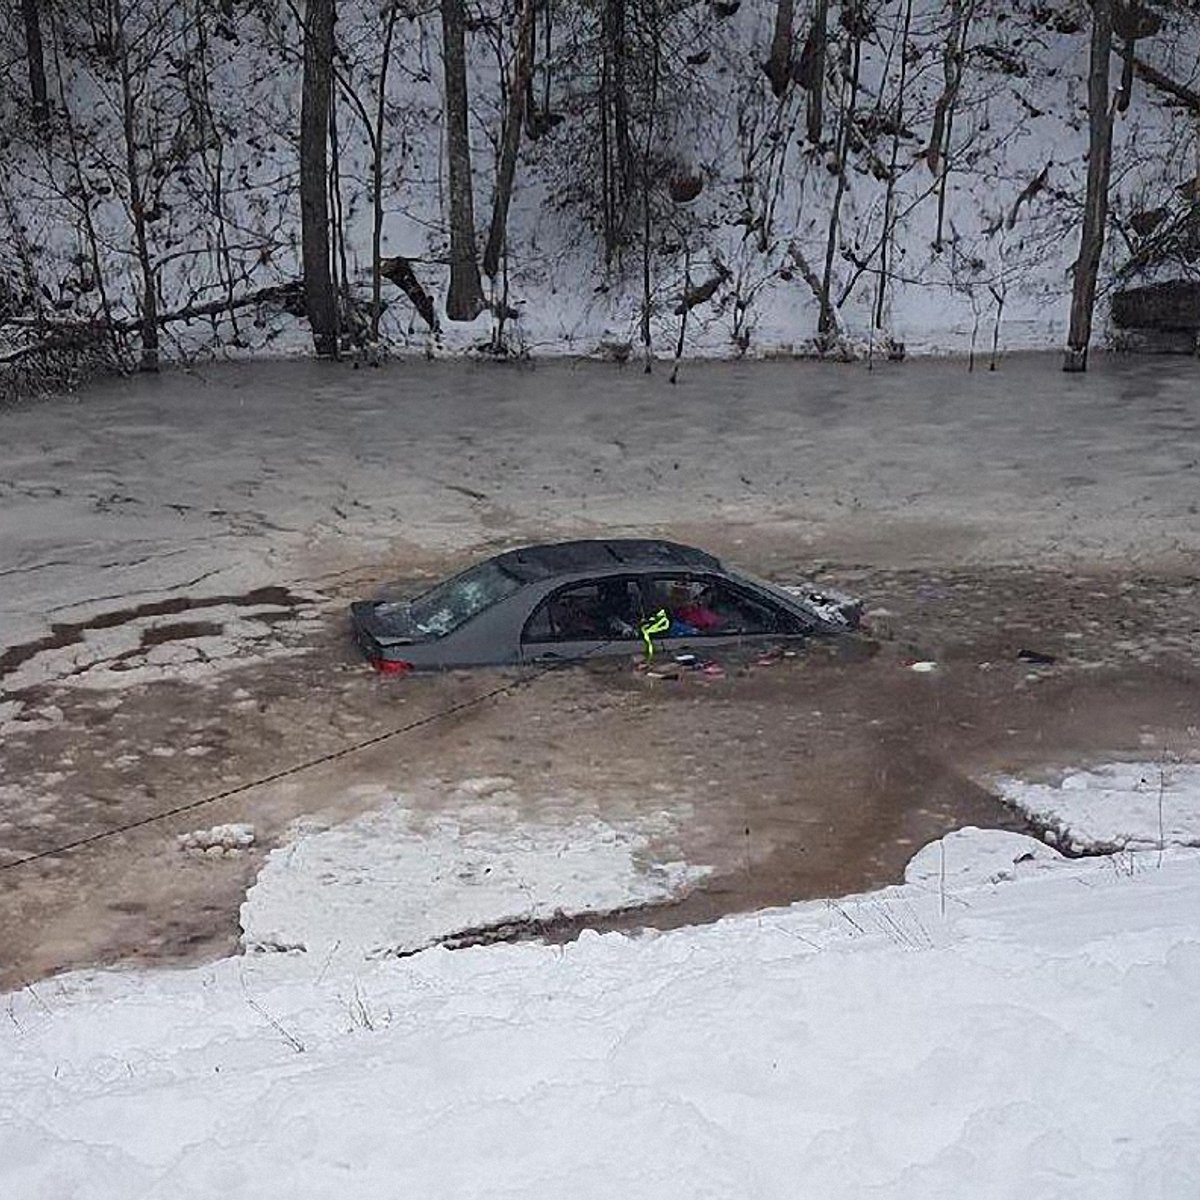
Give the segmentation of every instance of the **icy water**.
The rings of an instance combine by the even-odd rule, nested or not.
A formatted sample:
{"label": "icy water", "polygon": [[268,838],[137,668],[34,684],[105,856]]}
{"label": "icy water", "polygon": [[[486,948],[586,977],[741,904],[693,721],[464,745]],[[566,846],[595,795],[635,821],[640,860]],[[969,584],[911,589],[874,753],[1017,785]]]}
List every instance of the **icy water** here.
{"label": "icy water", "polygon": [[[1052,769],[1094,756],[1200,755],[1197,653],[1200,648],[1200,364],[1192,360],[1099,360],[1088,377],[1063,376],[1054,357],[1024,356],[969,373],[961,360],[845,367],[806,363],[685,364],[677,386],[630,365],[402,363],[376,370],[295,362],[230,365],[108,384],[73,397],[0,413],[0,865],[230,788],[454,705],[506,682],[488,675],[384,681],[367,674],[347,642],[343,605],[388,580],[431,578],[490,548],[549,538],[649,531],[691,541],[781,582],[812,575],[865,595],[870,616],[866,648],[731,670],[725,679],[646,680],[625,664],[560,673],[335,763],[38,864],[0,871],[0,986],[86,962],[183,958],[229,951],[236,939],[238,903],[266,848],[286,841],[294,818],[343,819],[397,793],[428,809],[461,778],[499,773],[518,779],[531,823],[562,819],[562,796],[598,819],[669,814],[648,855],[712,868],[704,887],[655,911],[564,920],[560,929],[680,923],[888,882],[923,842],[963,823],[1022,826],[977,783],[992,770]],[[257,825],[259,847],[236,856],[185,862],[173,835],[235,819]]]}

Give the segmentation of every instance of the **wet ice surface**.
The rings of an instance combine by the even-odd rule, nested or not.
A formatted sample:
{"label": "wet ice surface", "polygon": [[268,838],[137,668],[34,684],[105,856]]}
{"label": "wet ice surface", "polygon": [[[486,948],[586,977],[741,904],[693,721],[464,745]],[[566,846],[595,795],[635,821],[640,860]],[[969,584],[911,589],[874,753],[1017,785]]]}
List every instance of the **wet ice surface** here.
{"label": "wet ice surface", "polygon": [[[106,385],[78,398],[0,414],[0,737],[0,862],[9,862],[266,776],[494,688],[491,675],[388,685],[365,674],[345,635],[345,603],[397,578],[417,587],[491,548],[553,536],[655,532],[695,542],[783,585],[806,579],[865,598],[877,658],[799,661],[713,679],[637,680],[623,668],[542,680],[528,691],[366,754],[227,800],[203,822],[254,822],[260,843],[228,860],[179,863],[171,838],[200,826],[191,819],[107,843],[77,862],[48,860],[0,893],[0,936],[11,947],[6,982],[81,962],[214,954],[236,945],[238,906],[260,863],[299,816],[337,822],[439,779],[422,809],[457,821],[455,787],[470,775],[513,775],[524,821],[630,822],[661,800],[684,818],[679,838],[651,837],[643,859],[710,870],[706,884],[651,919],[670,925],[896,879],[916,846],[960,823],[1024,825],[973,780],[1159,750],[1195,754],[1195,662],[1200,654],[1200,586],[1190,565],[1199,538],[1190,434],[1200,416],[1195,362],[1100,362],[1084,381],[1062,375],[1054,358],[1010,358],[992,375],[950,361],[844,368],[807,363],[688,366],[680,384],[592,363],[502,368],[398,363],[376,372],[298,362],[231,366]],[[567,818],[538,807],[552,795],[574,798]],[[1024,648],[1054,661],[1021,663]]]}
{"label": "wet ice surface", "polygon": [[643,860],[652,835],[671,837],[683,814],[670,808],[648,811],[621,824],[579,816],[580,798],[567,795],[546,797],[539,809],[557,811],[558,820],[533,818],[511,777],[470,778],[432,798],[447,815],[421,819],[401,795],[368,815],[327,830],[299,827],[291,832],[287,845],[268,856],[241,910],[242,944],[252,952],[299,949],[315,954],[408,955],[451,937],[458,941],[484,927],[508,924],[539,926],[556,918],[650,904],[681,894],[707,874],[709,868]]}
{"label": "wet ice surface", "polygon": [[962,361],[881,364],[875,369],[817,364],[694,364],[673,389],[664,377],[590,363],[544,363],[532,367],[407,363],[367,371],[301,361],[228,365],[107,384],[77,398],[0,414],[0,639],[6,644],[33,642],[54,623],[165,595],[234,594],[258,586],[357,578],[365,585],[423,568],[441,569],[448,554],[547,537],[664,530],[732,552],[745,545],[751,566],[769,566],[751,543],[765,536],[816,559],[889,563],[1087,561],[1162,563],[1199,549],[1197,442],[1200,367],[1188,360],[1097,361],[1086,377],[1065,376],[1050,355],[1007,358],[999,371],[968,374]]}

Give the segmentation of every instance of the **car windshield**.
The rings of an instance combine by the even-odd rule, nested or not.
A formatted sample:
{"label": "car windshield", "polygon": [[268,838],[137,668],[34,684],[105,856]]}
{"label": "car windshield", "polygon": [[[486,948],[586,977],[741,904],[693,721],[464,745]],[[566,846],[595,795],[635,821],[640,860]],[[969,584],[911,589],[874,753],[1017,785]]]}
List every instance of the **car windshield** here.
{"label": "car windshield", "polygon": [[521,583],[494,562],[488,560],[438,585],[403,607],[414,629],[421,634],[433,637],[442,637],[456,629],[482,611],[519,590]]}

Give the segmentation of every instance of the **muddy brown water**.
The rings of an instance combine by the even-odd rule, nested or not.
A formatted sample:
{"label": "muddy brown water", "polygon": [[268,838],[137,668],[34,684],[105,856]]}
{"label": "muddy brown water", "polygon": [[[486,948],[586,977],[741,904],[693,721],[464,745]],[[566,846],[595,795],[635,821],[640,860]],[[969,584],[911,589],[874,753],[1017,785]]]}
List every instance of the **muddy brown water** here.
{"label": "muddy brown water", "polygon": [[[995,771],[1051,771],[1094,758],[1200,755],[1200,582],[1191,576],[1137,577],[1008,569],[900,572],[842,565],[826,577],[867,595],[871,639],[761,664],[731,660],[724,679],[683,671],[677,679],[649,679],[624,661],[599,662],[522,682],[517,675],[489,672],[400,679],[376,677],[356,658],[339,612],[292,657],[253,662],[201,684],[154,683],[111,693],[44,685],[28,693],[30,728],[7,739],[0,775],[0,865],[211,796],[464,704],[453,714],[350,755],[66,853],[0,871],[0,988],[11,988],[71,967],[122,962],[185,963],[236,951],[238,907],[264,855],[298,816],[343,820],[414,786],[481,775],[513,775],[528,819],[538,821],[567,794],[585,815],[626,818],[644,810],[669,812],[675,828],[647,847],[648,858],[711,866],[711,878],[678,902],[612,914],[568,915],[544,929],[503,929],[497,936],[572,937],[582,928],[672,927],[802,899],[850,894],[901,879],[905,863],[922,844],[962,825],[1028,828],[979,783]],[[215,860],[179,853],[174,835],[226,821],[252,821],[260,843],[248,854]],[[1054,661],[1039,665],[1020,660],[1024,649]],[[928,674],[910,670],[914,659],[938,663]],[[174,636],[195,635],[190,622],[180,622]],[[435,785],[419,803],[437,805]],[[516,685],[476,705],[472,699]]]}

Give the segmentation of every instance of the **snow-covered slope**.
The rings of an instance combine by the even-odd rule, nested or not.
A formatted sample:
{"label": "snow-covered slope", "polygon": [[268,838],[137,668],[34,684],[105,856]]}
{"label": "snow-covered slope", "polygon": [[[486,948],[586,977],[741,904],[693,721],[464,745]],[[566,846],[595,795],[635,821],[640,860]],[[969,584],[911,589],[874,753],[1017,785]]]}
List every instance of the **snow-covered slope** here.
{"label": "snow-covered slope", "polygon": [[404,1195],[427,1197],[729,1197],[1068,1198],[1190,1197],[1200,1177],[1200,948],[1195,935],[1200,859],[1192,852],[1070,863],[1020,837],[968,831],[927,850],[903,887],[638,939],[588,934],[570,946],[506,945],[341,966],[324,955],[270,954],[187,971],[66,976],[8,996],[0,1037],[0,1193],[29,1200],[248,1198]]}
{"label": "snow-covered slope", "polygon": [[[722,276],[712,296],[692,309],[683,341],[686,354],[792,353],[810,346],[819,312],[810,277],[823,275],[842,127],[849,145],[831,268],[831,291],[851,341],[932,351],[1054,346],[1063,338],[1085,170],[1088,9],[1082,2],[948,5],[927,0],[904,2],[868,6],[853,107],[848,102],[854,55],[840,5],[831,6],[825,127],[820,148],[803,137],[808,93],[795,84],[777,101],[763,71],[777,6],[766,0],[673,6],[657,32],[661,51],[651,126],[644,66],[629,71],[631,117],[655,173],[649,267],[654,350],[671,354],[680,333],[676,307],[687,286]],[[164,309],[177,311],[298,277],[297,137],[301,40],[293,9],[269,2],[234,7],[232,21],[154,0],[130,0],[126,19],[161,39],[138,92],[140,153],[155,190],[149,236]],[[641,229],[606,264],[597,212],[603,176],[597,113],[599,5],[556,7],[553,26],[539,37],[534,83],[539,106],[561,122],[523,146],[509,228],[506,296],[517,315],[504,328],[508,346],[535,352],[587,352],[636,340],[643,305]],[[53,91],[62,91],[73,128],[41,143],[32,130],[16,60],[2,100],[16,130],[0,210],[10,233],[3,259],[11,294],[32,294],[56,317],[136,316],[140,286],[128,208],[116,73],[96,48],[96,30],[68,16],[48,19]],[[435,13],[400,18],[388,78],[384,147],[383,254],[410,257],[418,277],[440,302],[447,282],[439,24]],[[1176,209],[1195,172],[1196,122],[1137,76],[1132,106],[1117,121],[1108,280],[1138,249],[1133,213]],[[370,141],[384,30],[377,4],[345,0],[339,5],[338,191],[345,241],[335,255],[353,288],[365,295],[371,263]],[[502,107],[500,79],[510,66],[512,30],[500,3],[483,3],[469,43],[477,227],[481,241],[489,219]],[[168,328],[166,353],[184,353],[201,346],[303,348],[307,331],[276,302]],[[1198,72],[1194,19],[1165,6],[1163,31],[1138,43],[1138,54],[1187,85]],[[947,171],[929,166],[934,111],[947,89],[945,63],[954,8],[961,13],[962,81],[949,111]],[[393,344],[429,349],[434,341],[405,298],[388,283],[384,331]],[[459,348],[490,336],[493,321],[487,315],[468,325],[447,324],[437,346]],[[680,204],[667,198],[672,174],[700,181],[700,195]],[[894,178],[894,234],[886,237],[888,175]],[[807,28],[805,6],[796,6],[796,56]],[[886,247],[890,266],[881,288],[879,262]]]}

